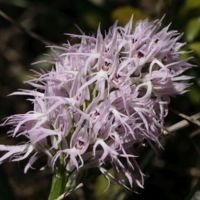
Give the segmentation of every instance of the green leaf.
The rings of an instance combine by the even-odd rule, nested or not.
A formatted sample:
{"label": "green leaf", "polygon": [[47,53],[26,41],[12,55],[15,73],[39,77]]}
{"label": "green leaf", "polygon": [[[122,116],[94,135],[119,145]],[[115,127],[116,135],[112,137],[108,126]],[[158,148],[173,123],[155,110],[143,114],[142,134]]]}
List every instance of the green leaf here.
{"label": "green leaf", "polygon": [[121,25],[125,25],[128,21],[133,14],[134,20],[135,21],[137,21],[141,19],[145,19],[146,17],[147,16],[138,9],[130,6],[123,6],[125,7],[121,7],[116,9],[112,12],[112,19],[115,20],[113,21],[118,20]]}
{"label": "green leaf", "polygon": [[192,51],[193,49],[194,53],[196,53],[200,58],[200,42],[195,42],[188,45],[188,46]]}
{"label": "green leaf", "polygon": [[186,40],[190,42],[193,41],[194,41],[199,34],[200,32],[200,17],[196,18],[194,18],[190,20],[186,26],[185,33]]}

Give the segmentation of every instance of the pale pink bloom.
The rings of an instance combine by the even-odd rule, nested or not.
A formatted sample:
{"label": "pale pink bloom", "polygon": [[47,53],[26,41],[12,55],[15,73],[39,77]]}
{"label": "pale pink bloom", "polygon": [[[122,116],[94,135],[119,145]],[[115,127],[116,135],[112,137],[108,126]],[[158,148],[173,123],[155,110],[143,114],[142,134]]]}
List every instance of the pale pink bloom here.
{"label": "pale pink bloom", "polygon": [[[7,118],[3,124],[14,126],[8,133],[14,137],[24,135],[27,139],[25,144],[12,146],[0,145],[0,151],[5,152],[0,158],[0,164],[6,160],[17,161],[31,157],[24,171],[27,171],[41,155],[46,154],[48,158],[48,163],[53,170],[61,155],[64,156],[64,163],[66,170],[75,171],[94,166],[98,167],[105,176],[113,179],[121,185],[129,189],[135,186],[143,187],[143,175],[136,161],[136,156],[133,152],[135,143],[140,146],[146,141],[155,143],[159,145],[159,137],[163,134],[164,119],[168,112],[168,104],[171,97],[185,92],[189,85],[187,81],[191,78],[181,74],[193,66],[187,62],[180,59],[179,51],[183,44],[178,42],[180,35],[177,31],[171,31],[168,27],[161,29],[161,21],[157,20],[152,22],[146,20],[138,22],[133,31],[131,19],[125,27],[118,26],[116,22],[109,30],[108,34],[103,36],[98,28],[96,36],[78,35],[70,35],[81,40],[79,44],[64,44],[62,48],[56,46],[51,48],[58,52],[53,61],[52,70],[47,73],[40,73],[27,83],[32,86],[32,90],[21,90],[12,94],[30,96],[29,100],[34,104],[33,110],[25,114],[14,115]],[[107,171],[107,164],[113,168],[113,175]]]}

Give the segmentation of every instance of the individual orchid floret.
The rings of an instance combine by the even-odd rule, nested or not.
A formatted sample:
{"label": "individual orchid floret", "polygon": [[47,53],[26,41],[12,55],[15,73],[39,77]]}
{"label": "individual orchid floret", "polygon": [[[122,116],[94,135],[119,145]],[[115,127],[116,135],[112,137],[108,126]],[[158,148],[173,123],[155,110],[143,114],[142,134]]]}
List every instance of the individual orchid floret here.
{"label": "individual orchid floret", "polygon": [[[161,29],[161,20],[150,22],[146,20],[137,22],[134,27],[132,17],[125,27],[118,26],[115,22],[106,35],[102,35],[99,28],[96,35],[89,36],[85,35],[70,35],[80,40],[78,44],[65,43],[62,47],[52,46],[53,50],[58,52],[52,62],[52,70],[46,73],[37,73],[33,79],[25,82],[33,88],[29,90],[20,90],[12,94],[28,96],[34,109],[24,114],[19,114],[8,117],[3,124],[12,127],[8,134],[14,137],[26,136],[26,141],[22,144],[10,146],[0,145],[1,156],[0,163],[6,160],[17,161],[30,158],[25,168],[25,172],[43,155],[47,156],[47,163],[54,171],[59,162],[66,169],[66,173],[72,173],[76,175],[86,168],[97,167],[107,178],[111,178],[124,187],[129,188],[136,186],[143,187],[143,175],[137,162],[137,156],[134,149],[136,145],[141,146],[146,142],[151,142],[160,145],[159,139],[164,129],[164,119],[168,112],[168,105],[171,97],[186,92],[189,85],[188,81],[191,77],[181,74],[193,66],[180,58],[180,48],[184,45],[178,41],[181,35],[176,31],[169,30],[169,26]],[[108,170],[112,166],[112,171]]]}

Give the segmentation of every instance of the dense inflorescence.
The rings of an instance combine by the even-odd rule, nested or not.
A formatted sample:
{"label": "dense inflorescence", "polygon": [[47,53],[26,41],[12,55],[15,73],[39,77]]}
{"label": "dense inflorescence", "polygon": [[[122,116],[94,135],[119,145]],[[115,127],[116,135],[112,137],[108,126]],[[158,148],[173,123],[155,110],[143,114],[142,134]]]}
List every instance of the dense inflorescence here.
{"label": "dense inflorescence", "polygon": [[[118,26],[116,22],[104,37],[98,28],[96,36],[80,35],[69,34],[81,40],[77,45],[68,43],[60,47],[52,47],[57,53],[53,62],[51,71],[47,73],[38,73],[37,76],[26,82],[34,88],[30,90],[21,90],[12,94],[29,96],[34,108],[25,114],[19,114],[8,117],[3,124],[15,127],[8,133],[14,137],[24,136],[28,139],[26,143],[12,146],[0,145],[0,151],[5,152],[0,159],[0,164],[8,158],[13,161],[19,161],[30,157],[24,171],[27,171],[41,155],[47,155],[49,164],[53,170],[60,157],[67,171],[78,171],[90,167],[98,167],[102,173],[128,188],[137,185],[143,187],[143,175],[138,166],[135,158],[134,145],[141,145],[145,141],[153,142],[159,144],[159,137],[163,134],[164,119],[168,112],[168,106],[171,96],[184,93],[189,85],[187,81],[191,78],[181,74],[192,66],[188,62],[180,59],[180,48],[185,44],[177,42],[181,36],[177,31],[169,31],[169,27],[161,28],[161,20],[150,22],[146,20],[136,23],[134,29],[132,18],[125,27]],[[107,170],[107,164],[113,169],[113,173]]]}

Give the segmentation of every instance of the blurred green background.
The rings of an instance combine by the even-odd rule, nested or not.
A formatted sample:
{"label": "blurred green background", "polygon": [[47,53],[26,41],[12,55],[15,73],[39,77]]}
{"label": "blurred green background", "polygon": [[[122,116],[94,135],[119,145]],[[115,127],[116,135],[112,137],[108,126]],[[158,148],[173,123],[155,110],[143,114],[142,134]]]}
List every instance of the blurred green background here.
{"label": "blurred green background", "polygon": [[[185,33],[181,40],[187,42],[183,50],[189,51],[182,59],[193,56],[192,63],[196,65],[200,65],[200,0],[84,0],[0,0],[0,9],[1,13],[0,20],[0,119],[15,113],[23,113],[27,111],[31,108],[23,97],[7,97],[8,94],[20,88],[28,87],[22,83],[31,73],[31,69],[38,69],[42,67],[44,70],[49,69],[49,65],[30,65],[36,61],[48,58],[49,50],[42,42],[30,36],[30,31],[39,35],[46,41],[57,44],[61,44],[68,40],[74,42],[63,33],[80,33],[76,25],[87,34],[95,33],[99,23],[101,23],[101,30],[108,30],[108,27],[117,19],[122,26],[126,23],[133,13],[135,21],[146,18],[151,20],[159,18],[165,15],[163,26],[171,23],[171,28]],[[138,194],[132,194],[122,189],[113,183],[107,191],[104,191],[106,187],[106,181],[96,170],[92,170],[84,174],[81,180],[85,185],[76,192],[71,195],[68,199],[87,200],[99,200],[103,199],[112,200],[147,200],[151,199],[158,200],[200,200],[200,127],[191,123],[188,127],[171,134],[164,137],[162,143],[164,148],[160,150],[153,150],[147,146],[140,154],[139,162],[146,176],[145,187],[141,190],[137,190]],[[7,163],[0,166],[0,200],[46,200],[50,189],[51,173],[47,170],[43,171],[33,170],[27,174],[23,174],[23,168],[26,163]],[[171,108],[189,116],[194,114],[200,111],[200,66],[186,72],[194,77],[193,84],[188,93],[180,97],[172,99]],[[6,137],[6,128],[1,128],[0,139],[0,144],[13,144],[19,141]],[[171,111],[166,120],[166,127],[183,119]],[[9,16],[14,19],[16,24],[10,23],[9,20],[4,18]],[[17,24],[23,25],[25,31],[20,31]],[[40,167],[43,163],[37,163],[36,168]]]}

